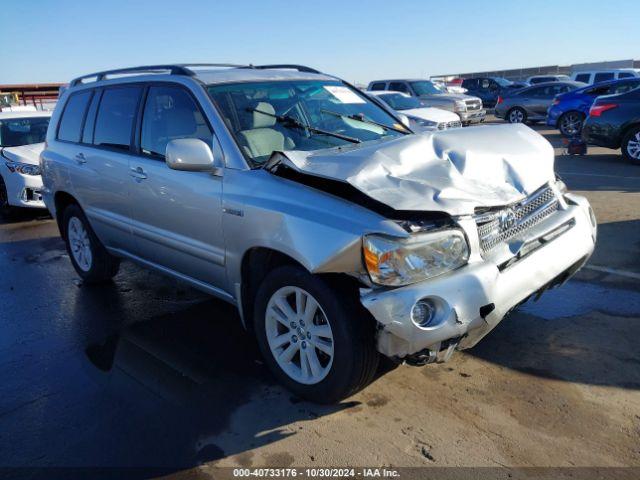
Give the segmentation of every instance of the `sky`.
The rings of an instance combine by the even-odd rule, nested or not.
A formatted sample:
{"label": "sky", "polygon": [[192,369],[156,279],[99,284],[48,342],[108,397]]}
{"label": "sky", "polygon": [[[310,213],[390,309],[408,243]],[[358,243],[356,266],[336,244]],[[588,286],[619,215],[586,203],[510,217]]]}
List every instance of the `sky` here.
{"label": "sky", "polygon": [[295,63],[307,65],[356,83],[365,83],[376,78],[395,77],[427,77],[431,75],[609,60],[640,59],[640,11],[637,0],[535,0],[434,1],[426,0],[370,1],[198,0],[83,0],[1,0],[3,20],[0,30],[0,83],[66,82],[78,75],[111,68],[165,63],[220,62],[249,64],[276,63]]}

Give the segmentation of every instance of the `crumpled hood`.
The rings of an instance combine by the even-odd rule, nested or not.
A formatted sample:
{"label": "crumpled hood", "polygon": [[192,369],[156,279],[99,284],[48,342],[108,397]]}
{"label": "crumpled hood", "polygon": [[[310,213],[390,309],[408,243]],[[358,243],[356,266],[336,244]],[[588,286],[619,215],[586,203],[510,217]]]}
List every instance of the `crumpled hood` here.
{"label": "crumpled hood", "polygon": [[39,165],[39,156],[44,148],[44,143],[33,144],[11,147],[6,147],[2,149],[2,154],[8,159],[15,162],[25,163],[26,164]]}
{"label": "crumpled hood", "polygon": [[519,201],[555,178],[553,148],[547,140],[527,126],[519,124],[508,124],[437,131],[429,134],[410,135],[387,141],[375,142],[362,146],[351,146],[313,152],[287,151],[280,160],[289,167],[308,174],[347,182],[370,197],[396,210],[421,211],[443,211],[453,215],[473,214],[476,207],[499,206]]}

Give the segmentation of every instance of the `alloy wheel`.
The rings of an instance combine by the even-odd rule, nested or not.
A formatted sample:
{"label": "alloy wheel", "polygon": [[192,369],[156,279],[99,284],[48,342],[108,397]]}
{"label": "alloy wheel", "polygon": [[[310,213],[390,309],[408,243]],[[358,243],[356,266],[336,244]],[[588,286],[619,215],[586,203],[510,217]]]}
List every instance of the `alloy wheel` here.
{"label": "alloy wheel", "polygon": [[4,208],[8,207],[8,196],[5,183],[4,182],[1,176],[0,178],[0,209],[4,209]]}
{"label": "alloy wheel", "polygon": [[87,272],[91,269],[93,258],[90,241],[88,233],[80,219],[76,217],[72,217],[69,221],[67,234],[71,252],[76,263],[82,271]]}
{"label": "alloy wheel", "polygon": [[563,134],[567,136],[573,136],[579,134],[581,130],[582,126],[582,116],[576,112],[566,114],[562,117],[561,122],[560,129]]}
{"label": "alloy wheel", "polygon": [[519,109],[515,109],[511,111],[509,115],[509,119],[510,123],[522,123],[524,120],[524,113]]}
{"label": "alloy wheel", "polygon": [[640,159],[640,131],[637,131],[634,136],[630,138],[626,145],[626,149],[629,156],[636,160]]}
{"label": "alloy wheel", "polygon": [[320,383],[327,375],[331,369],[334,356],[334,344],[333,333],[327,317],[323,310],[314,297],[302,288],[291,286],[279,288],[271,297],[266,308],[265,325],[267,341],[274,359],[282,370],[291,378],[297,382],[308,385]]}

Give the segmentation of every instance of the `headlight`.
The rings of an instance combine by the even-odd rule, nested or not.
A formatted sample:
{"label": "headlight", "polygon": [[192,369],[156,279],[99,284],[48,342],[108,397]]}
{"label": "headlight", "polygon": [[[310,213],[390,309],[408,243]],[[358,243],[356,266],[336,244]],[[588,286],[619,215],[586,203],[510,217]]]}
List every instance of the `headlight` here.
{"label": "headlight", "polygon": [[363,250],[365,264],[368,272],[373,282],[381,285],[398,286],[412,284],[453,270],[467,263],[469,256],[469,249],[465,238],[460,230],[446,230],[438,232],[413,234],[409,238],[401,239],[377,235],[368,235],[364,237]]}
{"label": "headlight", "polygon": [[17,172],[24,175],[36,176],[41,174],[41,170],[38,165],[26,164],[17,162],[13,162],[7,161],[5,163],[7,167],[12,173]]}
{"label": "headlight", "polygon": [[438,122],[433,121],[417,117],[409,117],[410,119],[419,125],[425,127],[437,127],[438,123]]}
{"label": "headlight", "polygon": [[465,112],[467,109],[466,104],[464,101],[458,100],[456,101],[455,102],[454,111],[456,111]]}

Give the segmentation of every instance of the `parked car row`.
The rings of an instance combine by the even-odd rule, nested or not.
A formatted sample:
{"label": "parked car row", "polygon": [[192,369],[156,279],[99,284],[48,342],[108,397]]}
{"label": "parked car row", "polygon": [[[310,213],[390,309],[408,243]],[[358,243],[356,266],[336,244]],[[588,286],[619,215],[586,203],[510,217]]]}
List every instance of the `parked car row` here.
{"label": "parked car row", "polygon": [[390,79],[388,80],[378,80],[370,82],[367,90],[371,92],[382,91],[387,91],[400,92],[418,98],[424,107],[433,107],[451,111],[457,114],[462,124],[467,125],[483,122],[486,116],[486,112],[483,107],[482,101],[480,98],[466,94],[449,92],[444,86],[435,83],[429,80],[421,79]]}

